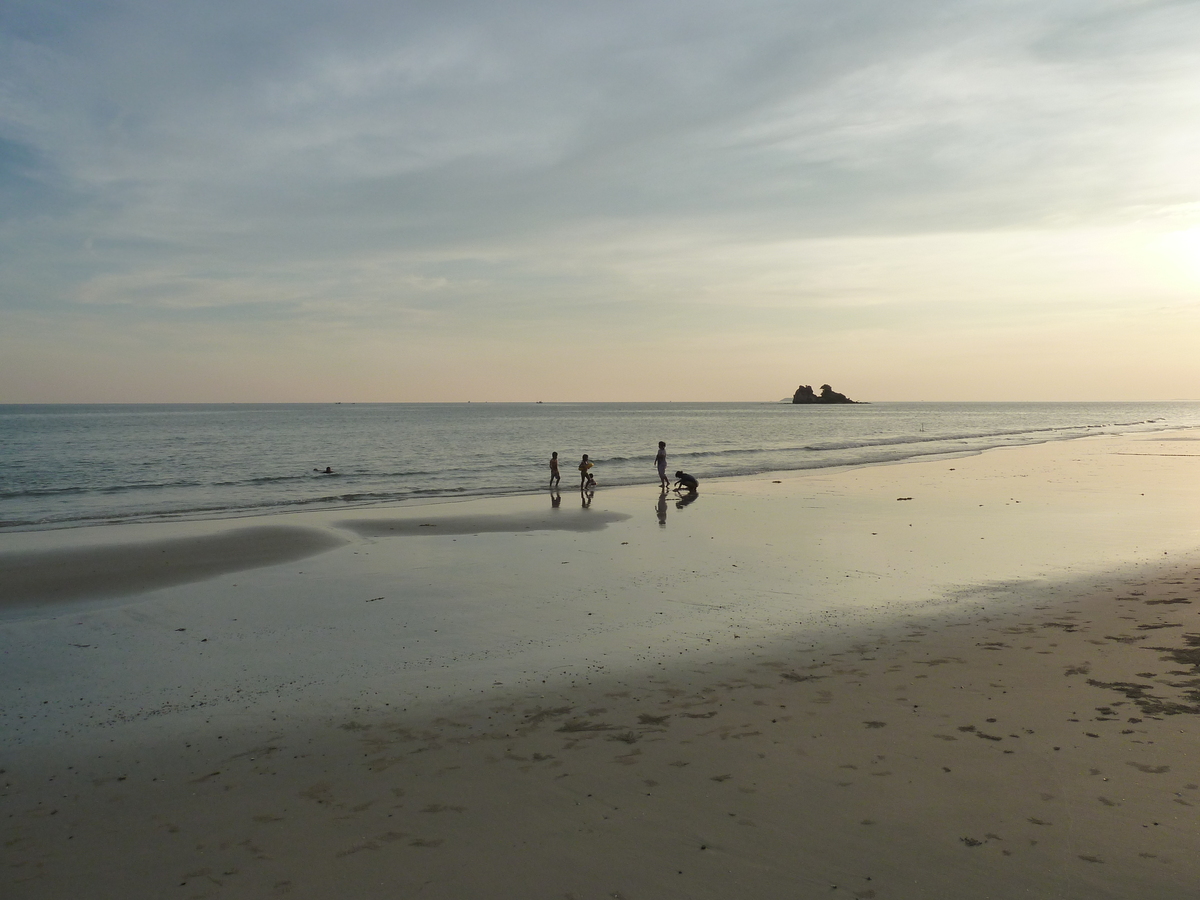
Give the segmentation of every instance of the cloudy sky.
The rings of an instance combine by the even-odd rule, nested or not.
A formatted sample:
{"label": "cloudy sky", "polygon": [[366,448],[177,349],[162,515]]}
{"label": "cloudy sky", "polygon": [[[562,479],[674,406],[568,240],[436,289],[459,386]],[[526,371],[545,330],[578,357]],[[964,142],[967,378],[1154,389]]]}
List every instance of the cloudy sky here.
{"label": "cloudy sky", "polygon": [[810,382],[870,400],[1167,399],[1200,396],[1200,5],[1196,0],[766,0],[596,3],[367,0],[215,0],[181,5],[154,0],[1,0],[0,5],[0,401],[775,400]]}

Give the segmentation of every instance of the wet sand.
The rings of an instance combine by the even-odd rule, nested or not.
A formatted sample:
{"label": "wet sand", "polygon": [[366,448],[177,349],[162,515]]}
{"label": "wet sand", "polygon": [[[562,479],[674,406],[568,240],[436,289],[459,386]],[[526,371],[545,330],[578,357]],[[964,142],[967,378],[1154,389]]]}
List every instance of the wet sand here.
{"label": "wet sand", "polygon": [[[4,895],[15,897],[680,897],[1194,897],[1200,725],[1200,443],[1102,439],[891,467],[716,483],[658,525],[657,490],[612,492],[558,511],[575,520],[607,510],[603,529],[528,529],[521,500],[430,508],[308,518],[304,527],[346,542],[309,558],[79,607],[9,619],[0,631],[10,682],[3,691],[3,875]],[[415,529],[442,521],[446,534],[415,539]],[[507,516],[512,529],[487,531]]]}
{"label": "wet sand", "polygon": [[338,537],[321,531],[294,526],[262,525],[233,529],[217,534],[148,541],[126,546],[93,546],[0,553],[0,606],[34,606],[88,598],[123,597],[160,588],[207,580],[217,575],[242,571],[302,559],[338,546]]}

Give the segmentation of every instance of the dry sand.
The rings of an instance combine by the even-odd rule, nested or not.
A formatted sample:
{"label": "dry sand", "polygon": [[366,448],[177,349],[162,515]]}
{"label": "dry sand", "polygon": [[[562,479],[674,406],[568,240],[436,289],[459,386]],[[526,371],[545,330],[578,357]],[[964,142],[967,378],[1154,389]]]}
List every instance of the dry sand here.
{"label": "dry sand", "polygon": [[[124,583],[125,594],[8,608],[0,632],[5,669],[0,774],[4,897],[331,897],[662,898],[1195,897],[1200,771],[1195,752],[1200,701],[1200,443],[1175,436],[1102,438],[907,465],[705,484],[697,502],[663,510],[655,488],[599,492],[589,507],[567,492],[557,508],[538,498],[276,520],[325,552],[236,572],[214,563],[207,581]],[[52,543],[62,565],[109,546],[109,566],[124,572],[147,542],[209,536],[242,523],[71,535],[4,535],[0,571]]]}

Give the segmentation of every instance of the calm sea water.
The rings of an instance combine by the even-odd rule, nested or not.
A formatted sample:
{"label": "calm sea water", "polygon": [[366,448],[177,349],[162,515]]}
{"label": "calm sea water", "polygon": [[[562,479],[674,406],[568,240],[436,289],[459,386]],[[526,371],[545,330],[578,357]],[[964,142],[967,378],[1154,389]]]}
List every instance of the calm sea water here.
{"label": "calm sea water", "polygon": [[[576,487],[579,456],[591,454],[600,486],[658,482],[652,463],[658,440],[667,441],[670,472],[680,468],[701,478],[881,462],[1110,433],[1145,432],[1200,426],[1200,402],[1167,403],[938,404],[894,403],[821,407],[784,404],[448,404],[0,406],[0,530],[58,528],[103,522],[234,515],[275,510],[342,507],[527,492],[545,489],[550,451],[559,451],[564,487]],[[335,475],[317,474],[329,465]]]}

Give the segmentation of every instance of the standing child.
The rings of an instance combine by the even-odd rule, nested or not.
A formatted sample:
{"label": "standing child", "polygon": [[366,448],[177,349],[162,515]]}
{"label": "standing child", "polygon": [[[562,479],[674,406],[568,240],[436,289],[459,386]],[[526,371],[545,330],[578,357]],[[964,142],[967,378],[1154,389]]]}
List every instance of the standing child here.
{"label": "standing child", "polygon": [[580,472],[581,478],[580,486],[582,490],[586,485],[589,470],[593,467],[593,463],[589,459],[588,454],[583,454],[581,462],[578,467]]}
{"label": "standing child", "polygon": [[553,452],[549,463],[550,473],[550,487],[555,487],[558,485],[560,478],[558,463],[558,452]]}
{"label": "standing child", "polygon": [[661,441],[658,444],[658,450],[655,459],[655,463],[660,479],[660,485],[664,490],[669,488],[671,483],[666,473],[667,460],[666,455],[666,447],[665,442]]}

